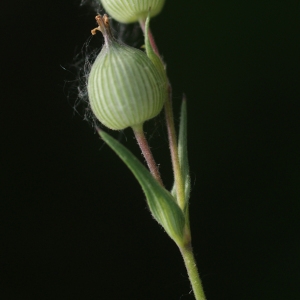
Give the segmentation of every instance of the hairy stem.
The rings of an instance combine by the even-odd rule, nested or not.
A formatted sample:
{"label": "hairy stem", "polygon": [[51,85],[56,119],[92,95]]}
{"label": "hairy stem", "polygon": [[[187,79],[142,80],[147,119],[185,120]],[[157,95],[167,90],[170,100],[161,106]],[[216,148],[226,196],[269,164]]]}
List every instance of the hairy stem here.
{"label": "hairy stem", "polygon": [[172,89],[169,83],[169,95],[166,101],[165,106],[165,113],[166,123],[168,134],[169,144],[174,175],[175,183],[176,188],[177,202],[181,209],[183,210],[185,206],[185,200],[184,187],[181,169],[179,161],[178,148],[177,143],[177,139],[175,127],[174,120],[172,105]]}
{"label": "hairy stem", "polygon": [[132,127],[134,134],[140,148],[145,159],[151,174],[152,174],[155,179],[163,186],[163,184],[158,167],[155,161],[150,148],[147,140],[145,136],[143,128],[143,124],[141,124]]}
{"label": "hairy stem", "polygon": [[189,244],[179,247],[186,267],[189,278],[196,300],[204,300],[206,299],[203,288],[202,283],[199,276],[195,259],[193,253],[192,248],[190,242]]}
{"label": "hairy stem", "polygon": [[[182,175],[179,160],[177,141],[177,139],[174,121],[172,105],[172,88],[170,82],[168,84],[168,98],[165,103],[165,113],[168,136],[170,150],[173,169],[173,173],[175,182],[177,199],[177,202],[181,209],[184,209],[185,205],[185,200],[184,187]],[[154,51],[160,58],[163,61],[159,53],[159,51],[154,38],[150,29],[150,27],[148,33],[150,43]],[[145,35],[145,21],[140,20],[140,25]]]}
{"label": "hairy stem", "polygon": [[[172,87],[169,81],[168,88],[168,98],[165,104],[165,111],[166,123],[168,134],[169,144],[175,182],[177,199],[178,204],[182,210],[185,208],[185,200],[184,186],[180,164],[179,159],[178,147],[177,142],[177,137],[175,127],[172,104]],[[185,240],[184,244],[178,245],[183,258],[196,300],[206,300],[201,281],[198,271],[191,244],[191,236],[188,224],[185,229]],[[149,28],[148,35],[149,33],[149,40],[154,51],[160,58],[163,61],[159,53],[158,49],[153,36]],[[145,21],[140,21],[140,26],[145,34]],[[187,220],[187,224],[190,222]]]}

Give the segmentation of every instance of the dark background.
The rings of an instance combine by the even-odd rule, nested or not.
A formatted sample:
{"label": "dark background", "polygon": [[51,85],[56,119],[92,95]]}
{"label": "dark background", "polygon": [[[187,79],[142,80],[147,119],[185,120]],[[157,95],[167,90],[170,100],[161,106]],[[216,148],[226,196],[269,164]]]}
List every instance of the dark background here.
{"label": "dark background", "polygon": [[[143,194],[135,179],[114,153],[95,134],[92,123],[83,121],[86,104],[76,105],[77,86],[80,82],[75,65],[79,63],[76,54],[85,53],[85,46],[90,38],[90,31],[95,25],[93,9],[77,0],[32,1],[2,2],[1,21],[1,151],[1,260],[0,295],[2,299],[193,299],[185,269],[177,248],[151,217],[147,209]],[[167,0],[163,13],[152,21],[152,28],[161,52],[164,56],[174,89],[174,109],[178,117],[182,91],[187,94],[189,118],[189,154],[192,177],[191,222],[195,253],[208,300],[300,299],[299,284],[299,249],[300,163],[299,152],[300,80],[300,1]],[[148,137],[168,187],[172,182],[163,114],[147,126]],[[129,129],[120,134],[112,133],[136,154],[140,153]],[[136,27],[117,27],[138,40],[136,46],[142,46],[142,37]],[[100,47],[103,41],[99,34],[91,40],[90,45]]]}

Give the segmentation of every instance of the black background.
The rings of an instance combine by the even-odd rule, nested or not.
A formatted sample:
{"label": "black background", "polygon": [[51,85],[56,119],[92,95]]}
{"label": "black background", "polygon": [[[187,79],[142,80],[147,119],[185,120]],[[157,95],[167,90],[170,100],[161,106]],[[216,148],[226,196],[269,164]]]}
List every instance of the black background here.
{"label": "black background", "polygon": [[[95,25],[93,9],[75,0],[34,1],[3,2],[1,12],[1,87],[1,215],[1,270],[0,289],[1,299],[193,299],[185,269],[177,248],[151,217],[147,209],[143,194],[135,179],[114,153],[96,136],[91,122],[83,122],[84,103],[75,109],[78,80],[74,59],[90,38],[90,31]],[[182,91],[188,95],[189,154],[192,177],[191,218],[194,250],[208,300],[227,299],[300,299],[299,284],[299,223],[300,189],[299,127],[300,103],[300,1],[167,0],[163,13],[152,21],[152,29],[167,64],[174,91],[174,110],[178,117]],[[172,182],[163,115],[148,124],[147,130],[150,142],[168,187]],[[123,143],[136,154],[140,154],[130,129],[120,134]],[[142,36],[135,25],[124,30],[138,40],[135,46],[142,46]],[[100,33],[89,44],[99,47],[103,44]],[[117,32],[125,28],[115,26]]]}

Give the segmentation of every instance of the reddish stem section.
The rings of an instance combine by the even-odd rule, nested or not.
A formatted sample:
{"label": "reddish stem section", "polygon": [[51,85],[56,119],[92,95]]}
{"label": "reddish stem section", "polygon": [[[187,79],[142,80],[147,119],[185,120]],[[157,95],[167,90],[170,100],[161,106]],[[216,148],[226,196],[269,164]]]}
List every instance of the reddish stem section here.
{"label": "reddish stem section", "polygon": [[[174,121],[172,105],[172,87],[169,81],[168,86],[168,99],[166,100],[164,108],[165,108],[166,125],[168,134],[169,144],[171,157],[173,168],[173,172],[176,186],[177,196],[177,201],[180,207],[183,209],[185,204],[184,193],[183,183],[180,166],[178,153],[177,138]],[[163,61],[159,53],[158,48],[156,42],[149,27],[148,33],[148,37],[151,45],[154,51],[160,58]],[[145,35],[145,21],[140,21],[140,25]]]}
{"label": "reddish stem section", "polygon": [[[158,48],[156,44],[150,28],[148,30],[148,37],[151,45],[153,49],[153,50],[157,56],[161,58]],[[145,33],[145,21],[143,20],[140,21],[140,25],[141,27],[143,32]]]}
{"label": "reddish stem section", "polygon": [[151,174],[153,175],[153,176],[158,182],[162,187],[164,185],[163,184],[158,167],[155,161],[148,143],[143,130],[143,126],[141,125],[139,126],[132,127],[134,133],[139,146],[145,159]]}

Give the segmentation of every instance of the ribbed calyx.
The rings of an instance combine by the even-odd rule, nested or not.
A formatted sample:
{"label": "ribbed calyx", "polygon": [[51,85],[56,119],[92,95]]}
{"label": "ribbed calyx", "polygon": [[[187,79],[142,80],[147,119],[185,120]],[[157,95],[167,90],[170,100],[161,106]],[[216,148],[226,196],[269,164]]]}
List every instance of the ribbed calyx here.
{"label": "ribbed calyx", "polygon": [[152,17],[160,13],[164,5],[165,0],[100,0],[105,9],[108,14],[118,21],[122,23],[129,23],[136,22],[140,20],[145,20],[148,14],[149,8],[151,8],[151,17]]}
{"label": "ribbed calyx", "polygon": [[119,43],[112,37],[109,26],[108,18],[105,14],[103,17],[97,15],[96,19],[99,25],[92,33],[99,29],[103,34],[105,38],[105,44],[95,61],[91,69],[88,80],[88,92],[91,109],[99,121],[109,128],[116,130],[120,130],[141,125],[146,121],[154,117],[161,111],[167,96],[167,85],[166,76],[153,63],[144,52],[139,50]]}

